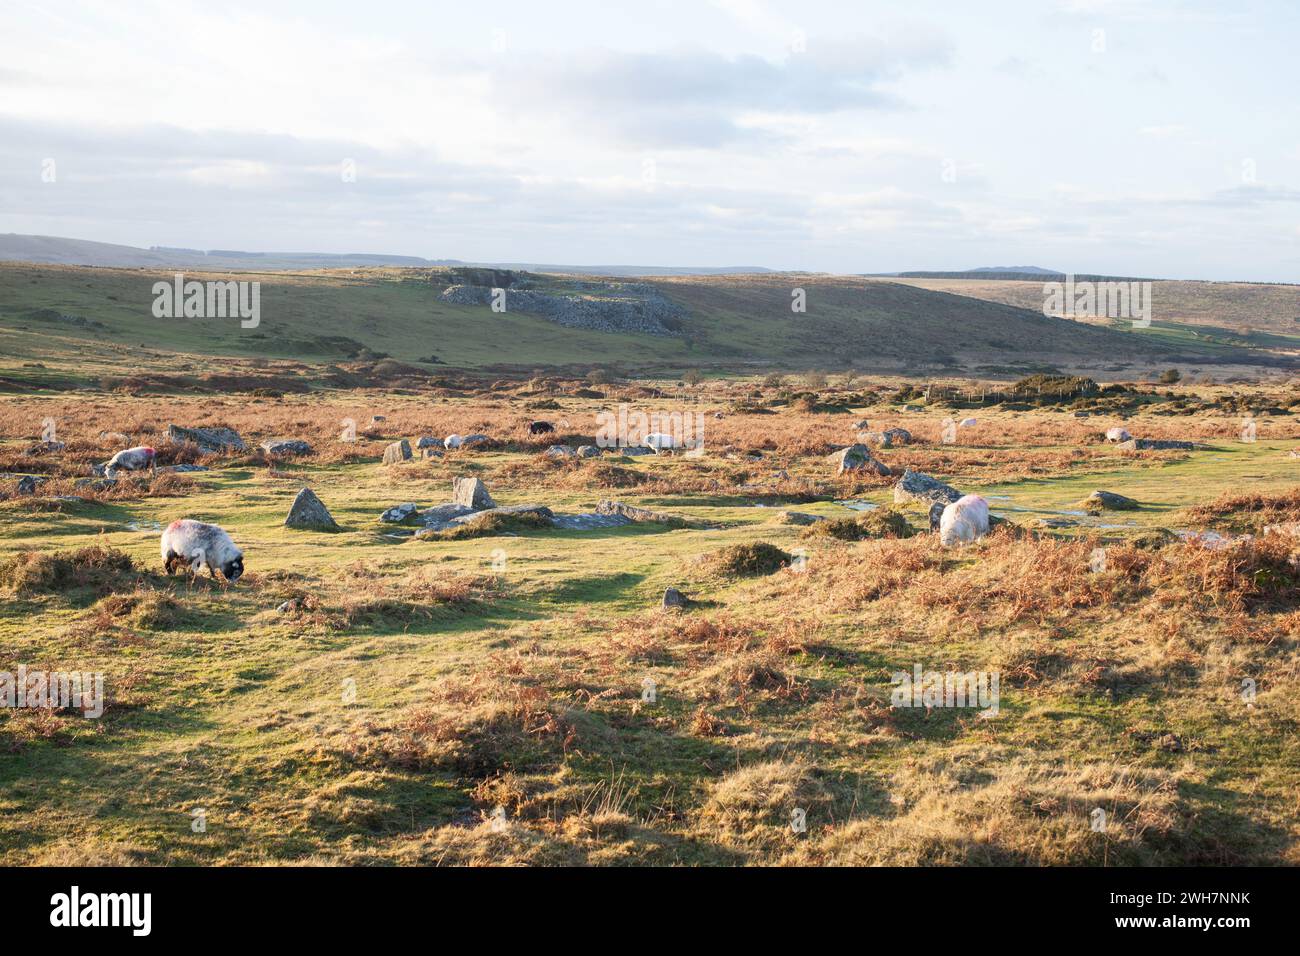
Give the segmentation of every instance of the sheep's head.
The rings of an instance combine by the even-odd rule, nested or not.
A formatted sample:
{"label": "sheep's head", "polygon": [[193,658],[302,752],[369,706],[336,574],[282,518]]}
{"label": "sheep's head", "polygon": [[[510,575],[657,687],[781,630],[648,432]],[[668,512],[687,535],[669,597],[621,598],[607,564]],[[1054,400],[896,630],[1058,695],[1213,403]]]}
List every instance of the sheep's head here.
{"label": "sheep's head", "polygon": [[243,573],[244,569],[242,555],[225,563],[221,569],[223,575],[227,581],[232,583],[238,579]]}

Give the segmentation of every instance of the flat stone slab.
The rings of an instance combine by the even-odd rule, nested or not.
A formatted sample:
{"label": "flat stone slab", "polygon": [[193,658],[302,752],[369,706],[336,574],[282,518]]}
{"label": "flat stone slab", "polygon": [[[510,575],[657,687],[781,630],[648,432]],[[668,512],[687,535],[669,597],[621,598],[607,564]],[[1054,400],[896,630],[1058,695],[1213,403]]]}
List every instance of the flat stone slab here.
{"label": "flat stone slab", "polygon": [[593,530],[625,526],[634,523],[633,519],[620,514],[608,514],[586,513],[573,515],[554,515],[552,521],[557,528],[568,530]]}
{"label": "flat stone slab", "polygon": [[313,453],[312,446],[306,441],[299,439],[285,439],[277,438],[263,441],[260,446],[265,453],[275,455],[308,455]]}
{"label": "flat stone slab", "polygon": [[436,506],[419,513],[417,519],[427,530],[438,531],[451,527],[451,522],[455,519],[475,514],[475,509],[458,503],[450,503]]}
{"label": "flat stone slab", "polygon": [[654,523],[666,525],[670,527],[683,528],[692,526],[692,522],[684,517],[628,505],[612,500],[607,499],[599,502],[597,506],[597,513],[603,515],[621,515],[635,522]]}
{"label": "flat stone slab", "polygon": [[1137,438],[1119,443],[1116,447],[1121,450],[1131,451],[1144,450],[1195,450],[1197,446],[1195,442],[1184,441],[1143,439]]}

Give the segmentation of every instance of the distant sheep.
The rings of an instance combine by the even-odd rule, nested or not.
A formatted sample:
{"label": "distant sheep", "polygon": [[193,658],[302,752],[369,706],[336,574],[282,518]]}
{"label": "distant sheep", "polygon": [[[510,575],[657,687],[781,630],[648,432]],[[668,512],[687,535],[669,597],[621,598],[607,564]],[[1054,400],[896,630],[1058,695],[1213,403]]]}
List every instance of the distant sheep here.
{"label": "distant sheep", "polygon": [[161,537],[161,553],[166,571],[170,575],[179,567],[188,565],[192,573],[197,574],[205,565],[214,580],[218,568],[227,581],[233,583],[244,573],[243,554],[227,533],[218,526],[189,519],[181,519],[170,524]]}
{"label": "distant sheep", "polygon": [[530,435],[537,435],[553,433],[556,427],[550,422],[538,420],[530,422],[528,428]]}
{"label": "distant sheep", "polygon": [[446,437],[443,444],[446,449],[456,449],[460,448],[463,442],[463,437],[457,434],[453,434]]}
{"label": "distant sheep", "polygon": [[953,503],[946,506],[940,519],[939,530],[941,544],[946,547],[968,544],[987,534],[989,527],[989,514],[987,501],[980,496],[971,494],[965,496]]}
{"label": "distant sheep", "polygon": [[646,435],[643,444],[647,447],[654,449],[656,451],[670,450],[675,448],[676,444],[673,437],[665,433],[651,433]]}
{"label": "distant sheep", "polygon": [[152,447],[144,446],[139,446],[117,452],[105,465],[105,474],[111,477],[119,470],[130,471],[156,470],[156,452]]}
{"label": "distant sheep", "polygon": [[1105,434],[1106,440],[1109,442],[1117,443],[1129,441],[1131,437],[1130,433],[1122,427],[1114,427],[1107,430]]}

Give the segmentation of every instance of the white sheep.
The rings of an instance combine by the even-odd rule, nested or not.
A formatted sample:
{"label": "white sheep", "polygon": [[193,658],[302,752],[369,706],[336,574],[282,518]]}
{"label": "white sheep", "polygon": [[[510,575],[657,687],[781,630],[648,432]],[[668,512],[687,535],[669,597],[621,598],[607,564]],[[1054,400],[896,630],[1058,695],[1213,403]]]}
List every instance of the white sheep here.
{"label": "white sheep", "polygon": [[644,445],[657,451],[670,450],[676,448],[676,443],[674,439],[671,435],[664,433],[651,433],[645,436]]}
{"label": "white sheep", "polygon": [[189,519],[181,519],[171,523],[163,533],[161,540],[161,553],[167,574],[171,575],[178,566],[188,565],[192,573],[197,574],[205,565],[214,580],[218,568],[226,580],[233,583],[241,576],[244,570],[242,553],[227,533],[218,526]]}
{"label": "white sheep", "polygon": [[959,427],[974,427],[977,423],[977,419],[973,418],[967,418],[962,420],[958,423]]}
{"label": "white sheep", "polygon": [[1107,441],[1117,443],[1129,441],[1131,437],[1130,433],[1122,427],[1114,427],[1107,430],[1105,436]]}
{"label": "white sheep", "polygon": [[443,444],[446,449],[456,449],[460,448],[464,438],[458,434],[453,434],[445,437]]}
{"label": "white sheep", "polygon": [[140,471],[147,470],[156,471],[156,453],[154,448],[147,446],[138,446],[117,452],[104,464],[104,472],[106,476],[113,477],[117,471]]}
{"label": "white sheep", "polygon": [[970,494],[945,507],[940,519],[939,528],[941,544],[946,547],[969,544],[987,533],[989,528],[989,513],[987,501],[979,495]]}

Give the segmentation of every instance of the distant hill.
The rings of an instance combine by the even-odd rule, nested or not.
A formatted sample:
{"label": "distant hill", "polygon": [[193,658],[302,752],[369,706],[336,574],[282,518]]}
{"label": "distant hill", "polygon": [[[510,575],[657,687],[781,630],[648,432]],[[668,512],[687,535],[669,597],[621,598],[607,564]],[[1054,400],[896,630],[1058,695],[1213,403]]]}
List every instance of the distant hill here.
{"label": "distant hill", "polygon": [[597,265],[591,266],[531,263],[470,262],[454,259],[431,260],[413,256],[378,254],[337,254],[302,252],[252,252],[236,250],[202,250],[190,248],[155,246],[145,249],[131,246],[57,237],[0,233],[0,261],[5,261],[126,268],[166,268],[226,271],[283,271],[390,266],[414,268],[471,265],[549,273],[606,276],[697,275],[761,273],[772,271],[761,267],[740,266],[712,268],[619,265]]}
{"label": "distant hill", "polygon": [[[1036,310],[914,287],[904,282],[803,274],[648,277],[631,284],[591,278],[474,272],[473,268],[363,268],[291,274],[259,273],[261,320],[257,329],[241,329],[237,321],[218,319],[157,319],[151,313],[153,282],[170,278],[169,271],[0,263],[0,353],[17,363],[61,356],[83,365],[95,354],[147,349],[204,356],[291,358],[322,365],[362,357],[389,357],[408,363],[487,368],[496,367],[615,366],[630,370],[679,370],[688,366],[875,371],[929,374],[946,370],[1089,369],[1150,368],[1202,362],[1275,362],[1270,352],[1216,349],[1046,316]],[[521,307],[499,313],[473,299],[463,300],[447,290],[481,286],[485,273],[505,287],[553,297],[573,297],[579,315],[586,299],[662,296],[674,306],[672,325],[653,334],[569,326]],[[801,296],[807,311],[791,309]]]}

